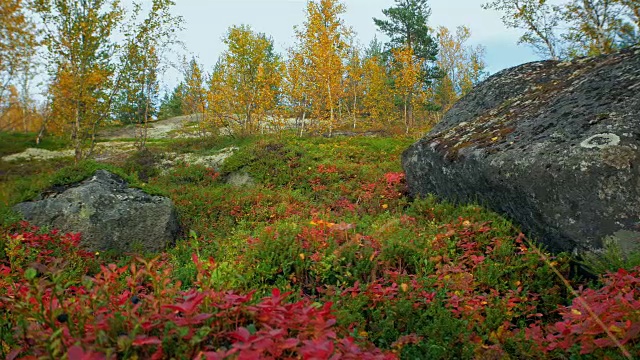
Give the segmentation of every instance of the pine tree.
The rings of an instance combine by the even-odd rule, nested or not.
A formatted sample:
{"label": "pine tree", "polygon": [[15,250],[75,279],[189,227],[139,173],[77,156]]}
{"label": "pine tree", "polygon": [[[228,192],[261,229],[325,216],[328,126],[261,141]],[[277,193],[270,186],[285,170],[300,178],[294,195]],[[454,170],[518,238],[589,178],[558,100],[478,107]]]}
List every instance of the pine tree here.
{"label": "pine tree", "polygon": [[408,132],[410,127],[414,126],[415,122],[413,109],[415,102],[413,98],[417,93],[425,91],[439,75],[438,69],[434,66],[438,52],[437,43],[431,35],[431,31],[427,24],[431,12],[426,0],[395,0],[397,6],[382,10],[387,19],[374,19],[375,23],[382,32],[389,36],[390,40],[386,45],[387,50],[393,57],[396,92],[401,99],[404,123]]}
{"label": "pine tree", "polygon": [[158,115],[159,120],[162,120],[174,117],[185,115],[182,106],[184,94],[184,86],[181,82],[181,84],[177,85],[171,93],[166,92],[160,102],[159,110]]}

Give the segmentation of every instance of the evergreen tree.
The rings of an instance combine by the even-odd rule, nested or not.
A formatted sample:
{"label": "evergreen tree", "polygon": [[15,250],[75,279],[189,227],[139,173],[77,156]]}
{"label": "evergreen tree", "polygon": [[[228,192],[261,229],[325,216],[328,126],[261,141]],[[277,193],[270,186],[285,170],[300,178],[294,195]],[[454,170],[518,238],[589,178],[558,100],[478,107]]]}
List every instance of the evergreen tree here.
{"label": "evergreen tree", "polygon": [[161,120],[184,115],[183,106],[184,86],[181,82],[181,84],[177,85],[171,93],[166,92],[161,100],[159,109],[158,118]]}
{"label": "evergreen tree", "polygon": [[438,51],[437,42],[431,34],[431,31],[427,24],[431,11],[426,0],[395,0],[397,6],[382,10],[387,19],[378,19],[374,18],[374,22],[381,32],[389,36],[390,40],[386,45],[388,53],[395,48],[397,50],[405,47],[409,48],[416,57],[422,60],[425,65],[423,69],[423,81],[427,83],[432,79],[437,78],[438,71],[432,66],[436,59]]}
{"label": "evergreen tree", "polygon": [[438,48],[437,43],[433,37],[427,23],[431,12],[426,0],[395,0],[397,6],[382,10],[387,19],[374,19],[375,23],[382,32],[389,36],[390,40],[386,45],[386,53],[391,55],[392,71],[397,103],[401,105],[407,134],[416,123],[413,110],[418,98],[423,98],[433,81],[442,75],[435,65]]}
{"label": "evergreen tree", "polygon": [[378,37],[374,37],[374,38],[369,44],[369,45],[364,51],[365,58],[371,58],[376,57],[379,59],[383,59],[383,44],[376,38]]}

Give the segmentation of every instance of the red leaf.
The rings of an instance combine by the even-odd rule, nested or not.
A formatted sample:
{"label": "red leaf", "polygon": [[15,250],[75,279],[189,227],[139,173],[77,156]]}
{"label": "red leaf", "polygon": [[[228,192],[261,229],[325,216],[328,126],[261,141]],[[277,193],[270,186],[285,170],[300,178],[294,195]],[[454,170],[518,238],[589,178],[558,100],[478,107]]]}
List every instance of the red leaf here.
{"label": "red leaf", "polygon": [[252,350],[242,350],[238,355],[238,360],[253,360],[261,358],[261,352]]}
{"label": "red leaf", "polygon": [[240,341],[247,342],[249,342],[249,340],[251,336],[250,332],[245,328],[240,326],[237,330],[232,333],[231,334],[232,337]]}
{"label": "red leaf", "polygon": [[200,314],[193,317],[192,319],[194,322],[195,323],[199,323],[212,317],[213,315],[214,314],[210,314],[204,313],[206,314]]}
{"label": "red leaf", "polygon": [[22,351],[22,349],[20,348],[12,350],[8,355],[7,354],[6,360],[14,360]]}
{"label": "red leaf", "polygon": [[194,359],[195,360],[202,360],[204,356],[204,360],[222,360],[226,358],[227,356],[224,351],[219,351],[217,352],[202,352],[198,353]]}
{"label": "red leaf", "polygon": [[169,309],[185,313],[191,313],[195,311],[198,306],[204,299],[204,294],[201,293],[197,294],[193,294],[188,297],[193,297],[189,300],[187,300],[181,304],[164,305],[163,308]]}
{"label": "red leaf", "polygon": [[601,348],[607,347],[614,346],[614,344],[612,340],[608,338],[598,338],[600,339],[596,339],[593,341],[595,345]]}
{"label": "red leaf", "polygon": [[279,346],[283,349],[288,349],[296,347],[299,343],[299,340],[295,338],[289,338],[287,339]]}
{"label": "red leaf", "polygon": [[162,342],[159,338],[155,337],[151,337],[144,335],[138,335],[132,344],[133,346],[152,345],[158,345],[162,343]]}
{"label": "red leaf", "polygon": [[106,358],[104,354],[96,353],[90,351],[86,353],[81,347],[77,346],[72,346],[68,351],[67,355],[69,360],[105,360]]}

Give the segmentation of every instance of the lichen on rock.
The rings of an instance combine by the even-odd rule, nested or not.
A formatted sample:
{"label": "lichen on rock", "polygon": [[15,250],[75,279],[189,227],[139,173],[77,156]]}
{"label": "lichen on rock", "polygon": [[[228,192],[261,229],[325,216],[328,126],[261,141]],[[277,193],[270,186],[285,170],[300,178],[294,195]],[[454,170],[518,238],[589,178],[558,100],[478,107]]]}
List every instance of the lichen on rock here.
{"label": "lichen on rock", "polygon": [[602,240],[621,230],[640,231],[640,71],[640,46],[609,55],[564,62],[552,61],[535,62],[504,70],[481,83],[454,106],[434,129],[402,154],[410,192],[414,196],[430,193],[455,202],[478,201],[516,221],[529,235],[542,241],[552,250],[596,249],[602,247]]}
{"label": "lichen on rock", "polygon": [[37,226],[56,228],[66,232],[78,232],[82,234],[81,246],[91,251],[114,251],[118,253],[146,251],[151,252],[162,251],[176,240],[180,230],[176,210],[170,198],[149,195],[138,189],[130,188],[122,178],[105,170],[98,170],[93,176],[78,184],[47,193],[34,201],[17,204],[14,209],[23,215],[24,219]]}

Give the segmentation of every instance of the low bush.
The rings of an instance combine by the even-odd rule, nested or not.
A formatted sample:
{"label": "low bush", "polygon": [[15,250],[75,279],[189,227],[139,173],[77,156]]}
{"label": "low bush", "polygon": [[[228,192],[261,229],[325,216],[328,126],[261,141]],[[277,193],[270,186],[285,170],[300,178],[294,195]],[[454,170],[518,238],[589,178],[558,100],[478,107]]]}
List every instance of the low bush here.
{"label": "low bush", "polygon": [[[431,197],[411,199],[406,196],[406,185],[398,160],[409,139],[329,138],[238,139],[241,148],[220,170],[187,164],[149,178],[145,186],[130,178],[136,186],[160,189],[174,201],[189,235],[164,254],[149,258],[110,257],[78,251],[78,236],[33,229],[25,224],[1,227],[0,250],[0,356],[10,358],[189,358],[194,359],[315,358],[363,358],[444,359],[631,358],[640,356],[639,267],[610,272],[592,283],[569,278],[571,257],[564,253],[552,256],[532,245],[509,221],[476,205],[456,206]],[[102,164],[86,163],[78,169],[65,169],[31,185],[34,189],[50,183],[63,184],[75,181]],[[255,186],[233,187],[223,181],[226,174],[243,170],[256,180]],[[195,142],[165,143],[170,152],[186,146],[208,153]],[[233,146],[212,141],[210,146]]]}

